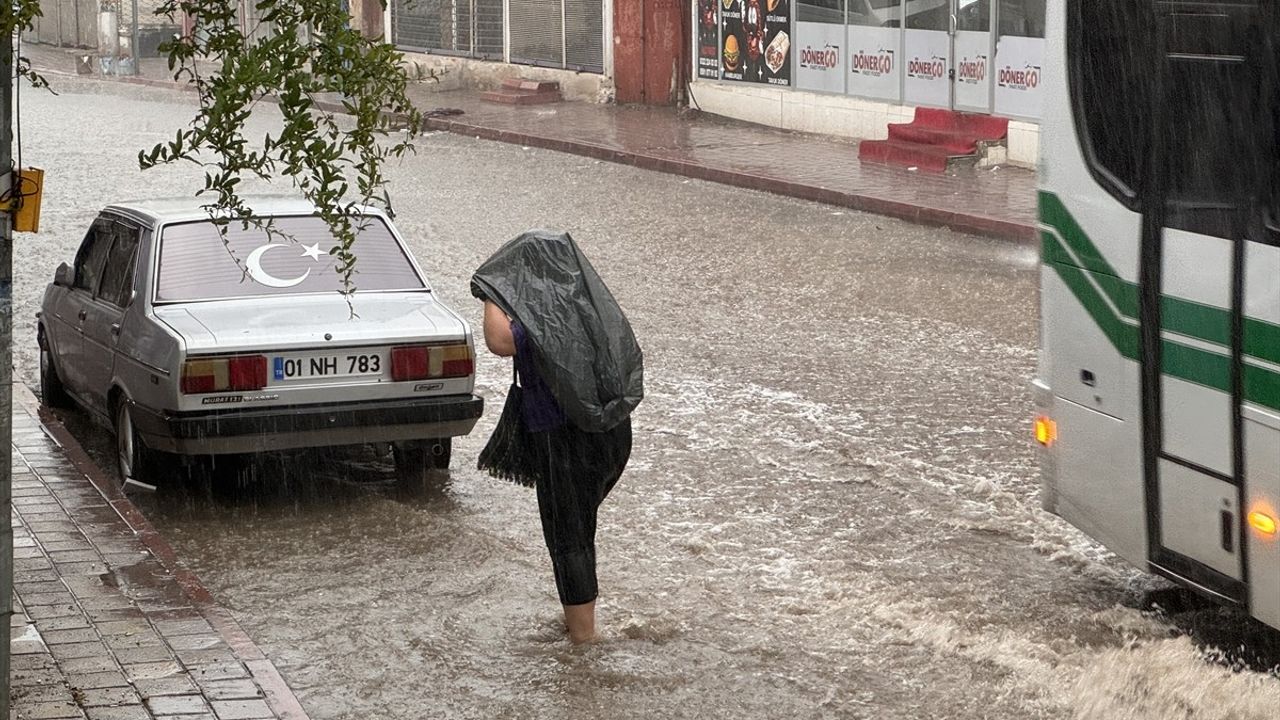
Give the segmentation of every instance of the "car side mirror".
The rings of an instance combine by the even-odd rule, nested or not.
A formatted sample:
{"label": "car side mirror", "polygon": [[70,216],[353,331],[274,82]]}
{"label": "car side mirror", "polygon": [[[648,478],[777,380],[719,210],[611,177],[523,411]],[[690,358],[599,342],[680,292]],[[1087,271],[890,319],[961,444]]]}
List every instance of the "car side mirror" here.
{"label": "car side mirror", "polygon": [[57,269],[55,273],[54,284],[61,287],[71,287],[73,283],[73,273],[71,267],[63,262]]}

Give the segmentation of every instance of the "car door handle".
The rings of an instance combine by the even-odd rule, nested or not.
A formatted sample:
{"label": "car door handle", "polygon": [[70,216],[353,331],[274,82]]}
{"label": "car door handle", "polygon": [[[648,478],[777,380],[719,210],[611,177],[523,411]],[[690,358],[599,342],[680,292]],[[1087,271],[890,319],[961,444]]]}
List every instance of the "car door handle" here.
{"label": "car door handle", "polygon": [[78,319],[82,321],[86,319],[87,315],[87,311],[82,309],[78,313]]}
{"label": "car door handle", "polygon": [[120,333],[121,328],[119,323],[112,323],[110,330],[112,337],[118,337]]}

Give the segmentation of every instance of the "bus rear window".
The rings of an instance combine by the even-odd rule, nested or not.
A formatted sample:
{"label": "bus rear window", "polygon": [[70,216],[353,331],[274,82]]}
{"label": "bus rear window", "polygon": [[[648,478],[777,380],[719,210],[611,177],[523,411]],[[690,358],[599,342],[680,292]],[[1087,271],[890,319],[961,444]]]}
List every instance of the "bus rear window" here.
{"label": "bus rear window", "polygon": [[[186,302],[245,297],[336,292],[344,287],[329,250],[337,244],[326,224],[316,216],[288,216],[274,218],[275,234],[255,227],[244,229],[235,221],[227,227],[225,241],[214,222],[201,221],[168,225],[162,231],[156,289],[156,303]],[[425,288],[424,283],[382,219],[370,216],[357,221],[362,224],[351,252],[358,258],[353,284],[360,291],[413,290]]]}

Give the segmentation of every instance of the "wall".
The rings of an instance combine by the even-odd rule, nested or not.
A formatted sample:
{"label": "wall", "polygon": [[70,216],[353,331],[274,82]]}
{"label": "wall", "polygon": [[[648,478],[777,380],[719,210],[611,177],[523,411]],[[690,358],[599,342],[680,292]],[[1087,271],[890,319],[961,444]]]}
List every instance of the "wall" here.
{"label": "wall", "polygon": [[[691,84],[690,105],[703,111],[741,120],[784,129],[860,139],[883,139],[887,137],[888,123],[909,122],[914,115],[914,108],[848,96],[808,92],[787,88],[778,89],[768,86],[698,80]],[[1039,125],[1030,122],[1010,121],[1008,142],[1008,161],[1012,164],[1034,168],[1038,159]]]}
{"label": "wall", "polygon": [[601,74],[510,64],[440,55],[404,52],[405,62],[411,66],[410,77],[424,77],[434,73],[437,79],[430,83],[440,90],[471,89],[485,90],[497,88],[505,79],[517,77],[535,80],[559,82],[563,96],[567,99],[597,102],[610,102],[613,96],[613,85],[610,79]]}

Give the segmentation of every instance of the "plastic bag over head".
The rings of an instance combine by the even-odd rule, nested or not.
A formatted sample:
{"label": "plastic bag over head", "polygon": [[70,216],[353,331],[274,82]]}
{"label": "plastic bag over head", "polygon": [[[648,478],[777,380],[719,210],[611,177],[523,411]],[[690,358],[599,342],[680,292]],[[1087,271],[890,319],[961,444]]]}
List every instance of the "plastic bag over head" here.
{"label": "plastic bag over head", "polygon": [[536,365],[563,411],[574,425],[590,433],[609,430],[631,414],[643,397],[643,355],[626,316],[587,258],[568,234],[544,230],[531,230],[508,242],[479,267],[472,278],[472,294],[493,302],[524,327],[534,352]]}

